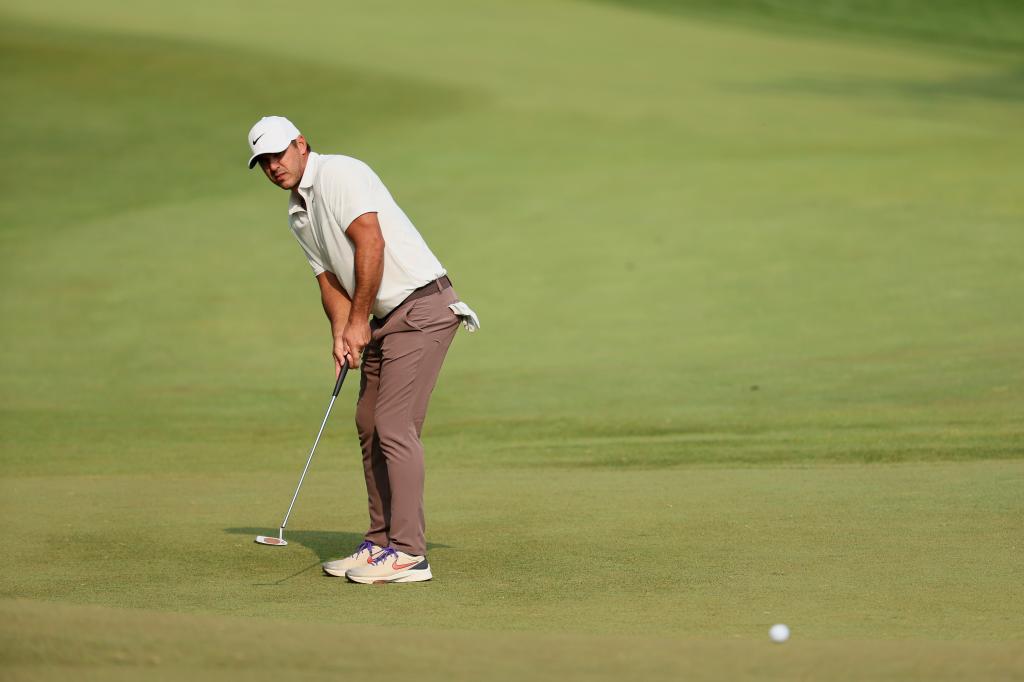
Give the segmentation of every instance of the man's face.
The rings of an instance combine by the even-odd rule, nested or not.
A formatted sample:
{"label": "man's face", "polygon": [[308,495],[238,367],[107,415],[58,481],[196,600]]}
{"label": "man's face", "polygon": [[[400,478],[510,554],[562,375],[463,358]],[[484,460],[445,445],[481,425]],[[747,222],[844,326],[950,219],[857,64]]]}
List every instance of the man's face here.
{"label": "man's face", "polygon": [[283,189],[290,190],[298,186],[303,176],[308,156],[308,150],[305,138],[299,135],[284,151],[271,154],[262,154],[257,159],[260,166],[270,181]]}

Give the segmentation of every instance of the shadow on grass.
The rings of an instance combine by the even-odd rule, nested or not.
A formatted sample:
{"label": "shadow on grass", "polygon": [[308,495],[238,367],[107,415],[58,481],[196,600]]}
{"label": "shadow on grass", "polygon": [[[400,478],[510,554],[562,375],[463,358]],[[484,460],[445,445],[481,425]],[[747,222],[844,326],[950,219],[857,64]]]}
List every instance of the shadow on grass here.
{"label": "shadow on grass", "polygon": [[[351,553],[363,540],[363,533],[339,531],[311,530],[285,530],[285,538],[289,543],[301,545],[313,551],[318,557],[317,565],[322,562],[343,557]],[[246,527],[242,528],[225,528],[225,532],[232,534],[252,536],[254,540],[257,535],[276,535],[277,528],[265,528]],[[433,549],[445,549],[451,547],[444,544],[427,542],[428,552]]]}

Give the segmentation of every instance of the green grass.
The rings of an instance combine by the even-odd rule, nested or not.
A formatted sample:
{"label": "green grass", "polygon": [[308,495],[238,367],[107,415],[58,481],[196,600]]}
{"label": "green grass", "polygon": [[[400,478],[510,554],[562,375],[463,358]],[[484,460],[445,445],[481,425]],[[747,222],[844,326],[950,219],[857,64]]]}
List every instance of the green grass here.
{"label": "green grass", "polygon": [[[13,679],[255,676],[322,678],[376,670],[368,639],[393,640],[392,669],[427,679],[652,677],[706,679],[1002,679],[1023,675],[1019,524],[1024,515],[1024,371],[1019,293],[1024,287],[1022,84],[1013,23],[945,5],[923,18],[920,4],[875,3],[866,15],[832,2],[813,21],[841,32],[800,31],[797,2],[763,22],[766,3],[728,4],[745,25],[713,21],[695,4],[671,16],[603,2],[311,4],[293,36],[294,10],[270,3],[139,3],[2,4],[0,79],[4,93],[0,212],[0,509],[8,520],[9,559],[0,565],[0,659]],[[321,577],[316,564],[349,550],[364,528],[364,496],[347,386],[291,522],[288,549],[255,546],[251,538],[278,525],[332,385],[327,331],[309,270],[284,223],[284,195],[245,168],[244,131],[263,113],[289,114],[319,150],[360,156],[379,172],[451,272],[458,291],[483,317],[483,331],[456,340],[427,419],[429,541],[434,583],[365,589]],[[767,645],[767,627],[786,621],[795,635],[784,648]],[[255,40],[244,17],[255,13],[281,32]],[[970,50],[938,51],[919,37],[936,31]],[[864,23],[906,40],[864,40]]]}
{"label": "green grass", "polygon": [[[869,670],[872,680],[904,680],[916,677],[932,680],[1007,679],[1019,671],[1020,655],[992,643],[953,641],[934,642],[910,641],[805,642],[781,648],[765,642],[623,636],[586,637],[572,634],[509,633],[498,641],[485,633],[439,633],[416,629],[257,620],[237,617],[191,616],[144,610],[123,611],[96,607],[55,606],[44,609],[32,602],[5,602],[0,609],[18,647],[18,655],[5,661],[5,678],[15,680],[66,676],[73,671],[76,679],[176,679],[208,675],[213,679],[236,676],[259,680],[311,680],[363,674],[371,667],[393,675],[455,680],[478,680],[483,675],[499,679],[561,680],[586,675],[588,679],[653,678],[657,679],[736,680],[791,679],[794,670],[833,680],[861,680]],[[388,639],[387,665],[372,667],[365,644],[368,638]]]}
{"label": "green grass", "polygon": [[356,462],[319,466],[295,513],[286,550],[255,545],[252,538],[274,527],[296,476],[260,474],[20,478],[4,483],[4,498],[20,500],[18,564],[3,567],[4,584],[18,587],[12,596],[113,606],[257,616],[339,623],[395,624],[396,612],[414,613],[417,628],[502,632],[508,630],[761,639],[773,621],[790,622],[803,639],[894,637],[918,639],[1008,640],[1024,635],[1016,606],[1024,592],[1012,579],[1018,568],[1019,492],[1024,479],[1020,462],[734,469],[697,468],[652,474],[646,471],[469,471],[441,466],[430,473],[431,553],[439,580],[426,586],[364,589],[321,577],[318,564],[359,541],[365,504]]}
{"label": "green grass", "polygon": [[683,15],[723,18],[736,22],[767,25],[775,29],[791,30],[795,28],[816,32],[835,31],[907,41],[921,41],[937,46],[1020,52],[1024,51],[1024,6],[1015,0],[977,0],[967,3],[956,0],[829,0],[825,2],[810,0],[611,0],[627,6]]}

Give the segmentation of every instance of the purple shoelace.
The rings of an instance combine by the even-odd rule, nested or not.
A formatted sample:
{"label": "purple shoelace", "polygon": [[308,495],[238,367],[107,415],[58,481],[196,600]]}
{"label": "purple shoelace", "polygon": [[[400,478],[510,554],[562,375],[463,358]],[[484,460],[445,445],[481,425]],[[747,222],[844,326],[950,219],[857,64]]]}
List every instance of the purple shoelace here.
{"label": "purple shoelace", "polygon": [[397,553],[394,549],[389,546],[382,551],[375,559],[374,557],[373,564],[375,565],[379,564],[383,562],[389,557],[397,557]]}

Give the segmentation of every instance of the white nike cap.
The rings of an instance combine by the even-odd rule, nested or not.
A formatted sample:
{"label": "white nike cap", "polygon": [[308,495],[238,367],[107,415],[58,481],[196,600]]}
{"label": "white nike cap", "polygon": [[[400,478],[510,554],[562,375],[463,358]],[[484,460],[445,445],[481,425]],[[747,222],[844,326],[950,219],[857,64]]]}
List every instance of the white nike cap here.
{"label": "white nike cap", "polygon": [[261,119],[250,129],[247,140],[252,153],[248,163],[249,169],[253,168],[259,155],[267,153],[277,153],[286,149],[290,143],[301,134],[294,124],[286,118],[278,116],[269,116]]}

